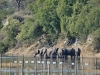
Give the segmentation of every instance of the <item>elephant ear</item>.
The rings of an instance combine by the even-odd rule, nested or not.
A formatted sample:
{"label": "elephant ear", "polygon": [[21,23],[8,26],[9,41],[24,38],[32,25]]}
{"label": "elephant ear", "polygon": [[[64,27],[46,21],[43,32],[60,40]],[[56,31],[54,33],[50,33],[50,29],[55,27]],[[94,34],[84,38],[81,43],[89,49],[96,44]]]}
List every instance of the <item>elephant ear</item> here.
{"label": "elephant ear", "polygon": [[78,48],[78,52],[81,52],[81,50],[82,49]]}
{"label": "elephant ear", "polygon": [[56,48],[56,52],[58,52],[59,48]]}
{"label": "elephant ear", "polygon": [[45,48],[44,54],[47,53],[47,48]]}
{"label": "elephant ear", "polygon": [[39,55],[40,51],[39,48],[37,52]]}

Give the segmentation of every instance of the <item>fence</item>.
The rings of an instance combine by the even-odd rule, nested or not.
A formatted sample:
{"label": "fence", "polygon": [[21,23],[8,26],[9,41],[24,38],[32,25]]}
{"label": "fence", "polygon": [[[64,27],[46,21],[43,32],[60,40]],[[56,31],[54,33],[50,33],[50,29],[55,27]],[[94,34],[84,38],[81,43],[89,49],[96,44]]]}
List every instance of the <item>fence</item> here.
{"label": "fence", "polygon": [[69,59],[65,58],[61,58],[49,59],[41,59],[35,58],[31,56],[12,56],[14,55],[10,56],[5,56],[1,55],[0,60],[0,75],[100,75],[100,58],[94,57],[82,57],[73,59],[67,58]]}

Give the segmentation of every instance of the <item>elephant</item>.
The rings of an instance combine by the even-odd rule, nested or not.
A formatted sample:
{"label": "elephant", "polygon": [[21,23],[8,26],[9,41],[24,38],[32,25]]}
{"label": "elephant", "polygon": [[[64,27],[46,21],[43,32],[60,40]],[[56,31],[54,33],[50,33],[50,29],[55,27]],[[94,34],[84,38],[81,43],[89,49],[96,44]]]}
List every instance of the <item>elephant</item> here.
{"label": "elephant", "polygon": [[44,54],[44,58],[50,58],[51,53],[53,49],[54,48],[48,48],[46,52]]}
{"label": "elephant", "polygon": [[69,52],[65,49],[67,48],[59,48],[57,53],[59,58],[66,57],[68,53]]}
{"label": "elephant", "polygon": [[47,51],[48,48],[46,47],[45,47],[41,48],[40,52],[41,51],[40,53],[43,57],[44,55]]}
{"label": "elephant", "polygon": [[72,56],[71,57],[71,60],[74,56],[75,59],[75,49],[73,48],[69,49],[71,50],[66,49],[68,50],[68,55]]}
{"label": "elephant", "polygon": [[50,57],[52,58],[56,58],[57,57],[57,53],[59,48],[53,48],[53,50],[51,52]]}
{"label": "elephant", "polygon": [[34,57],[38,57],[37,56],[42,58],[45,53],[47,50],[47,48],[45,47],[43,47],[39,49],[34,53]]}
{"label": "elephant", "polygon": [[34,55],[34,57],[41,58],[42,58],[41,54],[38,54]]}
{"label": "elephant", "polygon": [[59,47],[57,54],[59,58],[62,57],[63,52],[61,47],[60,49]]}
{"label": "elephant", "polygon": [[34,54],[33,56],[36,57],[39,53],[40,55],[40,50],[37,50]]}
{"label": "elephant", "polygon": [[75,56],[79,57],[81,52],[80,48],[79,47],[76,51],[74,48],[57,48],[53,47],[49,48],[45,47],[43,47],[39,49],[34,53],[34,57],[38,57],[43,58],[41,57],[46,58],[51,58],[49,57],[54,58],[56,58],[58,56],[60,58],[65,58],[63,57],[68,58],[66,57],[71,56],[71,60],[74,56],[75,59]]}
{"label": "elephant", "polygon": [[51,58],[56,57],[58,49],[59,48],[50,47],[52,48],[50,48],[43,47],[39,49],[34,53],[34,57],[39,57],[43,58],[41,57],[48,58],[53,57]]}
{"label": "elephant", "polygon": [[63,57],[67,58],[70,54],[72,60],[73,56],[75,59],[75,49],[71,48],[68,49],[64,48],[60,48],[58,51],[58,57],[63,58]]}
{"label": "elephant", "polygon": [[79,56],[80,58],[81,50],[79,47],[76,51],[76,55],[78,58]]}

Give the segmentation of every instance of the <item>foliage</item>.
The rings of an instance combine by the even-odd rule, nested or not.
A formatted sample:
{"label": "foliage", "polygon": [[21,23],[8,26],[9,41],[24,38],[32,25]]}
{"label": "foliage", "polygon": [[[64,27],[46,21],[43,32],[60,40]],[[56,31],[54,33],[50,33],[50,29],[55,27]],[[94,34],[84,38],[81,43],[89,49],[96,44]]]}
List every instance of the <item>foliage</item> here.
{"label": "foliage", "polygon": [[1,41],[0,43],[0,53],[2,53],[5,47],[5,46]]}
{"label": "foliage", "polygon": [[[34,6],[32,3],[30,6],[30,7],[34,13],[36,13],[37,16],[36,17],[39,22],[39,24],[43,27],[43,31],[50,36],[51,34],[51,36],[55,35],[59,35],[57,34],[59,33],[61,29],[60,28],[60,21],[59,23],[60,20],[57,12],[55,11],[59,1],[55,0],[48,1],[50,0],[47,1],[43,0],[41,3],[39,0],[35,2],[37,3],[35,4],[34,2]],[[69,11],[69,7],[68,10],[65,11]],[[41,8],[40,6],[41,4]],[[53,38],[55,38],[54,36]]]}
{"label": "foliage", "polygon": [[94,36],[93,39],[94,37],[93,42],[94,49],[100,52],[100,28],[98,28],[94,33]]}
{"label": "foliage", "polygon": [[31,42],[35,39],[37,38],[35,37],[40,37],[38,36],[42,35],[43,31],[42,30],[42,26],[40,26],[36,21],[35,23],[33,19],[29,19],[25,21],[27,22],[21,26],[21,31],[19,35],[18,34],[16,38],[24,43],[26,42],[27,43]]}
{"label": "foliage", "polygon": [[14,12],[13,9],[8,9],[9,6],[8,1],[4,0],[0,0],[0,30],[3,26],[2,21],[8,17],[5,16],[12,14]]}
{"label": "foliage", "polygon": [[10,47],[14,47],[16,43],[17,39],[16,41],[16,37],[20,31],[20,26],[21,24],[18,20],[14,19],[10,18],[12,19],[9,19],[9,23],[6,27],[5,30],[7,34],[7,36],[5,37],[7,37],[5,41],[5,44]]}

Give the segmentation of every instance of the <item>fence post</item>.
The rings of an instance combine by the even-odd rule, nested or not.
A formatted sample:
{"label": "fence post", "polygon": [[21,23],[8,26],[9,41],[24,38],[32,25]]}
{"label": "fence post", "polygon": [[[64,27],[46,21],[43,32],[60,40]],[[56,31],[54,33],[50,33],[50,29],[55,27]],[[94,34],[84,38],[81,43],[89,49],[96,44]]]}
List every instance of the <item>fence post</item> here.
{"label": "fence post", "polygon": [[61,64],[61,75],[63,75],[63,64]]}
{"label": "fence post", "polygon": [[11,72],[11,64],[9,64],[9,75],[12,75],[10,74]]}
{"label": "fence post", "polygon": [[95,59],[96,71],[96,75],[97,75],[97,57],[95,55]]}
{"label": "fence post", "polygon": [[75,58],[75,75],[77,75],[77,57],[76,59],[77,55]]}
{"label": "fence post", "polygon": [[1,54],[1,69],[2,67],[2,52]]}
{"label": "fence post", "polygon": [[6,68],[7,66],[7,56],[6,59],[5,57],[6,61],[5,64],[6,62]]}
{"label": "fence post", "polygon": [[18,75],[19,69],[18,71],[19,66],[18,59],[18,55],[17,53],[16,59],[18,66],[16,68],[17,73],[16,74]]}
{"label": "fence post", "polygon": [[90,71],[91,70],[90,61],[91,57],[89,57],[89,75],[91,74]]}
{"label": "fence post", "polygon": [[[58,59],[58,56],[57,58],[57,66],[58,72],[59,70],[59,63],[60,63]],[[59,75],[59,72],[58,73],[57,75]]]}
{"label": "fence post", "polygon": [[13,65],[13,53],[12,55],[12,67]]}
{"label": "fence post", "polygon": [[82,69],[82,74],[83,75],[84,72],[83,71],[84,70],[83,63],[83,54],[81,57],[81,63],[82,67],[81,65]]}
{"label": "fence post", "polygon": [[44,67],[43,69],[44,60],[42,60],[42,74],[43,72],[43,71]]}
{"label": "fence post", "polygon": [[35,64],[36,64],[35,67],[35,75],[37,75],[37,59],[36,57]]}
{"label": "fence post", "polygon": [[24,54],[23,57],[22,62],[22,66],[24,69]]}
{"label": "fence post", "polygon": [[48,75],[50,75],[50,64],[48,64]]}
{"label": "fence post", "polygon": [[22,68],[22,75],[24,75],[23,71],[24,67],[24,54],[22,57],[22,66],[21,64]]}
{"label": "fence post", "polygon": [[47,64],[47,60],[48,59],[44,58],[45,63],[44,64],[44,70],[46,74],[47,72],[46,73]]}

